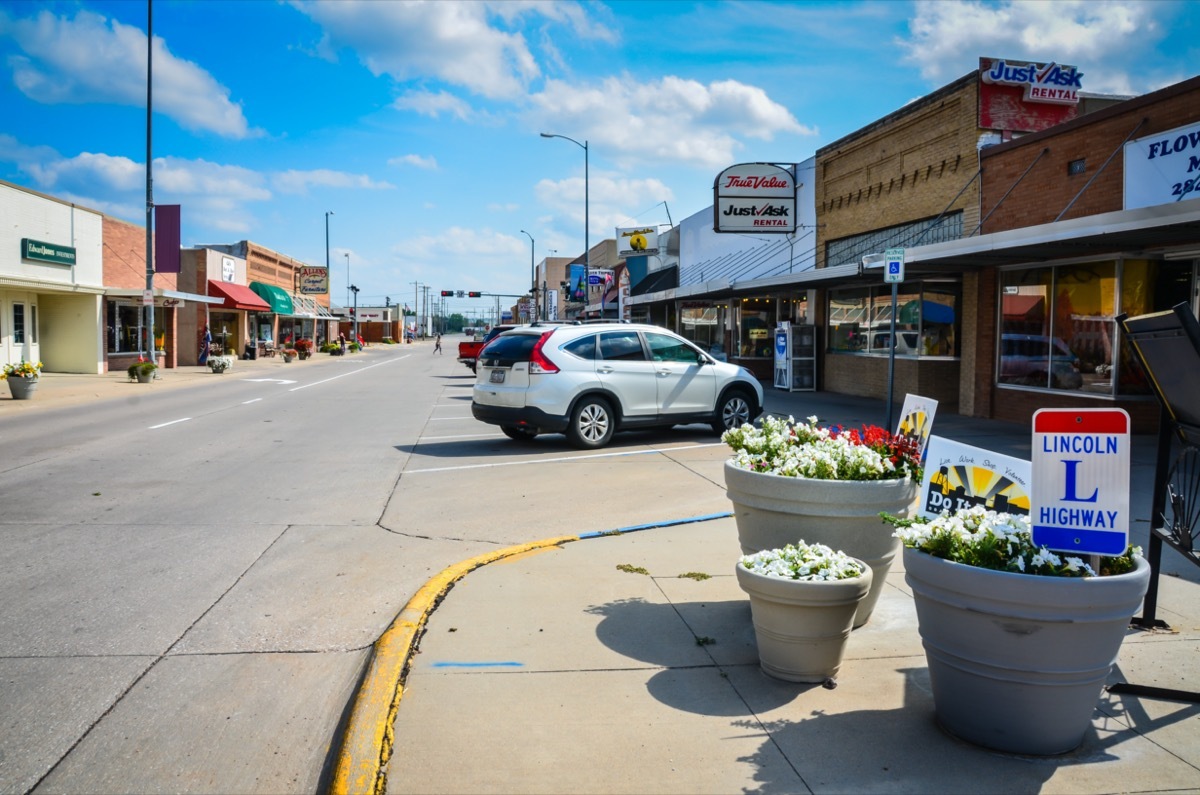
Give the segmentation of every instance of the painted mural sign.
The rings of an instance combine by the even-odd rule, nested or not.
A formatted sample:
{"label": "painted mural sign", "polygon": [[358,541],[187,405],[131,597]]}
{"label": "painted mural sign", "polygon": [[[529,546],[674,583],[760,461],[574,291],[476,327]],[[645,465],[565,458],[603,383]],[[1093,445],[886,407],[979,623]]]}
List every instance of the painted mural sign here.
{"label": "painted mural sign", "polygon": [[617,256],[623,259],[633,256],[650,255],[655,255],[659,254],[658,232],[656,227],[634,227],[630,228],[616,228]]}
{"label": "painted mural sign", "polygon": [[930,437],[925,463],[919,511],[922,516],[931,517],[946,511],[954,511],[979,505],[991,510],[1013,514],[1028,515],[1030,511],[1031,475],[1031,462],[960,443],[935,435]]}
{"label": "painted mural sign", "polygon": [[936,400],[912,394],[906,394],[895,433],[914,439],[917,443],[923,457],[927,453],[929,441],[938,403]]}
{"label": "painted mural sign", "polygon": [[1200,122],[1130,141],[1124,145],[1124,209],[1131,209],[1161,205],[1200,197]]}
{"label": "painted mural sign", "polygon": [[995,58],[979,58],[979,128],[1003,132],[1036,132],[1076,118],[1083,74],[1077,67],[1050,62],[1042,63]]}

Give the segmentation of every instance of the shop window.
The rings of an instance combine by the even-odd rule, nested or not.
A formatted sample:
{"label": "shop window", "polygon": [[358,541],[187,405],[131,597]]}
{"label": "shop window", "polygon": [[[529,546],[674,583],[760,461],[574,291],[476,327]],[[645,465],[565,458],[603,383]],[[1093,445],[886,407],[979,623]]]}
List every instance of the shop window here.
{"label": "shop window", "polygon": [[744,299],[739,306],[737,342],[737,355],[744,358],[768,358],[772,356],[772,329],[775,324],[775,311],[774,302],[769,299]]}
{"label": "shop window", "polygon": [[1113,373],[1118,358],[1115,354],[1117,301],[1117,266],[1115,262],[1100,262],[1004,273],[1002,277],[1000,348],[998,358],[998,383],[1097,394],[1113,394]]}
{"label": "shop window", "polygon": [[16,345],[23,345],[26,341],[25,306],[23,303],[14,303],[12,308],[13,316],[13,343]]}
{"label": "shop window", "polygon": [[[1181,302],[1190,302],[1192,294],[1192,264],[1187,262],[1162,262],[1143,260],[1125,260],[1122,264],[1121,291],[1121,312],[1132,317],[1153,312],[1166,311]],[[1127,342],[1122,338],[1117,366],[1117,393],[1123,395],[1148,395],[1152,392],[1144,373],[1135,360]]]}
{"label": "shop window", "polygon": [[893,347],[897,355],[958,357],[957,340],[959,289],[956,285],[907,283],[897,295],[895,334],[893,339],[891,287],[881,286],[830,291],[828,330],[829,347],[830,351],[889,355]]}
{"label": "shop window", "polygon": [[703,306],[690,306],[684,305],[679,308],[680,325],[679,330],[680,335],[693,342],[705,351],[710,351],[714,345],[723,348],[724,330],[724,314],[723,308],[715,305]]}
{"label": "shop window", "polygon": [[109,300],[107,310],[107,352],[114,353],[141,352],[140,341],[141,317],[141,306],[123,305]]}

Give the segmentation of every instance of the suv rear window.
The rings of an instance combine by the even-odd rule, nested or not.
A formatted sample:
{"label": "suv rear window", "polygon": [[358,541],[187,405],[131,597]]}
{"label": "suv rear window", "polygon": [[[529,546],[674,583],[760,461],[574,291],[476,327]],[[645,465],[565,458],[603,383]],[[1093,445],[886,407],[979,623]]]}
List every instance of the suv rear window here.
{"label": "suv rear window", "polygon": [[532,350],[541,336],[536,334],[513,334],[496,336],[480,353],[480,360],[484,367],[510,367],[516,362],[529,362]]}

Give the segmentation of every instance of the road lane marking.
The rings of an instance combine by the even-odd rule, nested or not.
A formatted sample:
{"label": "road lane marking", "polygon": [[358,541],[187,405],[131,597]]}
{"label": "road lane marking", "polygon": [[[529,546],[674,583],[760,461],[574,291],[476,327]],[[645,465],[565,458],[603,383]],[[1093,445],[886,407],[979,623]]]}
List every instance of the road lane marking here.
{"label": "road lane marking", "polygon": [[149,426],[149,429],[157,429],[165,427],[179,423],[192,420],[191,416],[167,422],[152,426]]}
{"label": "road lane marking", "polygon": [[246,401],[245,401],[240,405],[248,405],[253,403],[262,401],[264,399],[262,398],[256,398]]}
{"label": "road lane marking", "polygon": [[398,358],[362,367],[355,370],[337,375],[326,379],[295,387],[289,390],[291,392],[326,383],[366,371],[373,368],[390,364],[409,358],[413,354],[406,354]]}

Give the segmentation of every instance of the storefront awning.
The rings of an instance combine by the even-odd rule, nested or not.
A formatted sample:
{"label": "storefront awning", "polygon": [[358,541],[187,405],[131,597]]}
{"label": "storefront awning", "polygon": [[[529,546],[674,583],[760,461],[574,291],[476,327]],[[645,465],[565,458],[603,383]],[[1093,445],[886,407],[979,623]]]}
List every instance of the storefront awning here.
{"label": "storefront awning", "polygon": [[293,308],[293,316],[298,317],[321,319],[334,319],[334,316],[314,299],[308,296],[301,294],[292,294]]}
{"label": "storefront awning", "polygon": [[271,311],[270,307],[258,297],[256,293],[247,286],[214,280],[209,280],[208,285],[210,295],[223,299],[219,308],[252,311]]}
{"label": "storefront awning", "polygon": [[[171,308],[185,305],[187,302],[206,304],[219,304],[221,299],[203,295],[196,294],[165,288],[154,287],[152,291],[155,306]],[[117,299],[127,299],[133,303],[142,303],[144,290],[135,288],[107,288],[103,291],[106,297]]]}
{"label": "storefront awning", "polygon": [[289,316],[294,314],[294,307],[291,297],[288,292],[279,287],[258,282],[251,282],[249,286],[255,293],[270,305],[270,310],[276,314]]}

